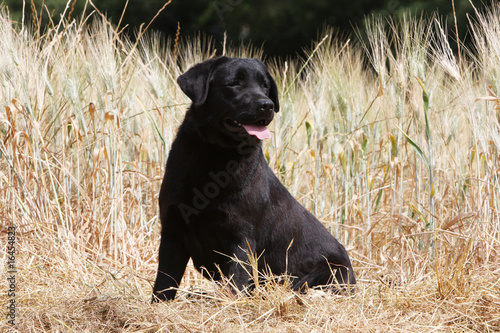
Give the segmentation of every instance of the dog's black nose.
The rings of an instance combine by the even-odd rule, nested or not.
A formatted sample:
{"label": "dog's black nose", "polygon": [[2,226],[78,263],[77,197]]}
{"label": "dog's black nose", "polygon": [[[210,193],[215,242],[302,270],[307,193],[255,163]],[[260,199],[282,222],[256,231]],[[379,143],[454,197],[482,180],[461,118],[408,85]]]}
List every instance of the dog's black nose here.
{"label": "dog's black nose", "polygon": [[259,101],[259,107],[260,111],[267,113],[269,112],[273,112],[274,110],[274,103],[270,100],[266,99],[262,99],[264,100]]}

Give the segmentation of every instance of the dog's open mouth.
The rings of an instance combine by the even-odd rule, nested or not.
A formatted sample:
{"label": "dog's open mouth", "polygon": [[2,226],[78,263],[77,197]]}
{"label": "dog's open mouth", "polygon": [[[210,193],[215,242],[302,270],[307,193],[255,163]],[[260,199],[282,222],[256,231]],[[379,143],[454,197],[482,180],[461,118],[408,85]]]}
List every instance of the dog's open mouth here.
{"label": "dog's open mouth", "polygon": [[230,118],[225,118],[224,123],[225,128],[232,132],[237,132],[244,128],[247,133],[256,137],[261,140],[267,139],[271,138],[271,134],[267,127],[268,123],[265,122],[265,120],[261,120],[256,123],[252,124],[242,124]]}

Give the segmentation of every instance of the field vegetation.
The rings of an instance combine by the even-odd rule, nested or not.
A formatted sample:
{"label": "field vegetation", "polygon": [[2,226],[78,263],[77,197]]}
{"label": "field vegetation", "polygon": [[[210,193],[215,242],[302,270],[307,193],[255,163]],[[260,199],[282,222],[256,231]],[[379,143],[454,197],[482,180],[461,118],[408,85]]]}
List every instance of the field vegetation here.
{"label": "field vegetation", "polygon": [[[163,41],[153,33],[140,33],[135,42],[121,35],[121,26],[113,26],[98,12],[73,20],[69,7],[42,32],[38,26],[11,21],[6,7],[0,13],[0,256],[0,300],[1,306],[0,331],[27,332],[230,332],[234,331],[257,332],[499,332],[500,328],[500,7],[497,3],[469,17],[473,46],[452,53],[449,36],[440,17],[370,18],[366,42],[345,39],[326,30],[303,59],[265,59],[280,88],[281,110],[271,126],[273,137],[264,144],[264,153],[273,169],[292,194],[319,218],[348,249],[359,283],[355,296],[332,295],[318,291],[298,295],[283,285],[261,285],[252,296],[232,295],[226,285],[205,280],[190,266],[174,302],[150,305],[159,242],[158,195],[168,151],[189,102],[174,80],[194,64],[217,54],[262,58],[260,49],[243,46],[217,45],[204,36]],[[8,227],[15,227],[16,315],[14,327],[3,314],[10,301],[7,261]]]}

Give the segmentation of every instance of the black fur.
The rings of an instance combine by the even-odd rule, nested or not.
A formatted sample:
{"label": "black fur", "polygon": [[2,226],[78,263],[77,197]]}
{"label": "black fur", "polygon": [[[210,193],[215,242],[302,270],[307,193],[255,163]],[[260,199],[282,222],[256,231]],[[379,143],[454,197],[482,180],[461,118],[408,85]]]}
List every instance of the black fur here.
{"label": "black fur", "polygon": [[258,270],[269,273],[291,275],[294,290],[337,282],[352,285],[356,283],[350,260],[344,248],[313,215],[297,202],[275,176],[263,157],[260,138],[249,134],[241,125],[255,124],[266,127],[279,109],[277,85],[260,60],[222,57],[197,64],[178,78],[177,82],[192,102],[179,129],[169,154],[159,199],[162,228],[158,270],[153,292],[153,301],[173,299],[189,258],[193,258],[194,266],[208,278],[221,279],[221,273],[241,291],[251,283],[245,266],[230,257],[247,263],[249,250],[259,256]]}

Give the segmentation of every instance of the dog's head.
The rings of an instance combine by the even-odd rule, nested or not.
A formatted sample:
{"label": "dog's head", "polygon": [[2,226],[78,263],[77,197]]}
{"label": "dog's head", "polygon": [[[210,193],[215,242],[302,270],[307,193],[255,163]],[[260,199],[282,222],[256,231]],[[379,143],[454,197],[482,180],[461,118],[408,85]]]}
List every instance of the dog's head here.
{"label": "dog's head", "polygon": [[177,81],[182,90],[192,101],[192,108],[193,116],[198,126],[204,127],[204,132],[213,140],[225,145],[231,142],[257,142],[271,136],[267,127],[273,119],[274,115],[279,109],[278,92],[276,83],[262,62],[256,59],[250,59],[222,57],[199,63],[180,76]]}

